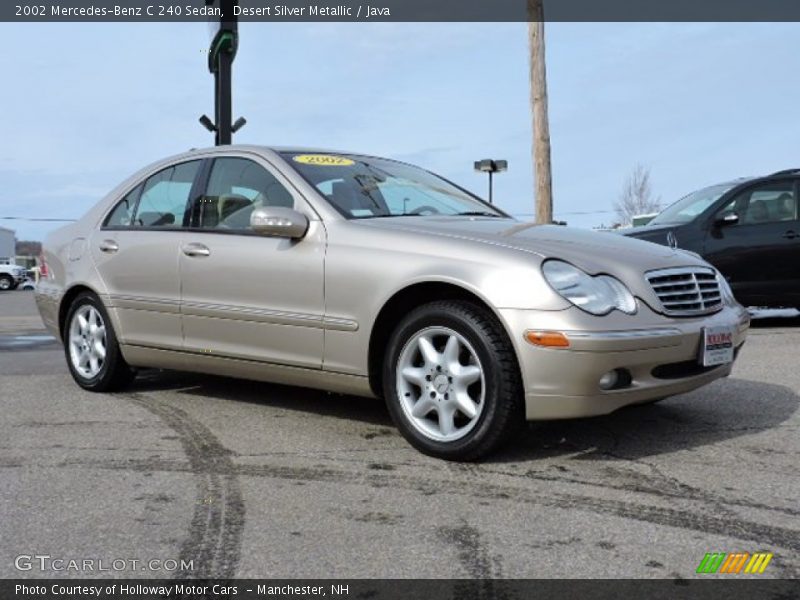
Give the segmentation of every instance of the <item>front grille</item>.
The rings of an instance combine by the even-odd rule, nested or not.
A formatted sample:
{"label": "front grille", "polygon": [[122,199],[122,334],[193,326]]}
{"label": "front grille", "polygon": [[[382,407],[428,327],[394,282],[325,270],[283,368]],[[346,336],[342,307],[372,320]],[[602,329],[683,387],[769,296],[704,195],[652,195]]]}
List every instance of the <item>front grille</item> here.
{"label": "front grille", "polygon": [[646,273],[646,277],[662,305],[663,309],[666,314],[677,316],[689,316],[707,314],[719,310],[722,305],[721,293],[715,270],[710,268],[700,267],[683,267],[658,270]]}

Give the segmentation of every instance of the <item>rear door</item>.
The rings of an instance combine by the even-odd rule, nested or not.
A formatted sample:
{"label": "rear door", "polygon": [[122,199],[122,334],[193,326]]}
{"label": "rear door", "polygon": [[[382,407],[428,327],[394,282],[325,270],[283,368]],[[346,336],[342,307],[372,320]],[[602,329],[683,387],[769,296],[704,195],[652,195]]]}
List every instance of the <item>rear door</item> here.
{"label": "rear door", "polygon": [[158,348],[179,349],[183,346],[179,306],[180,302],[179,253],[189,220],[190,193],[202,161],[196,160],[168,167],[149,177],[121,199],[108,215],[101,229],[95,231],[90,242],[92,256],[109,295],[108,306],[114,309],[119,321],[119,337],[123,343]]}
{"label": "rear door", "polygon": [[740,218],[735,225],[711,225],[705,243],[704,257],[721,271],[729,281],[738,300],[746,305],[759,306],[794,306],[800,302],[800,230],[798,224],[797,182],[789,179],[777,181],[763,182],[746,188],[740,192],[716,214],[733,211]]}

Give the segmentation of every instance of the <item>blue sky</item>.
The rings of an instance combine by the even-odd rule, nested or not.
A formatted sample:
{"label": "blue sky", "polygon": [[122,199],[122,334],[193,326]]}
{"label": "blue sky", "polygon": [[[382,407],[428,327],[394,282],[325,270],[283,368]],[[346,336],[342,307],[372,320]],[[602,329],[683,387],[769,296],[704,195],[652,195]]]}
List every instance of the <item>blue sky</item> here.
{"label": "blue sky", "polygon": [[[555,216],[583,228],[613,220],[612,206],[628,173],[639,162],[650,168],[655,193],[666,203],[698,187],[735,177],[799,166],[800,24],[549,24],[546,30]],[[495,199],[501,207],[515,214],[533,213],[526,23],[489,24],[285,24],[249,23],[241,25],[241,44],[234,71],[235,116],[247,116],[248,124],[236,137],[236,142],[333,147],[395,157],[425,166],[485,196],[486,178],[472,171],[473,160],[487,157],[508,159],[510,169],[496,178]],[[0,62],[5,84],[0,100],[0,216],[76,218],[123,178],[147,163],[170,154],[213,143],[211,137],[196,121],[201,113],[213,114],[212,79],[206,70],[207,24],[0,24],[5,46]],[[16,229],[19,239],[41,239],[54,225],[0,220],[0,226]]]}

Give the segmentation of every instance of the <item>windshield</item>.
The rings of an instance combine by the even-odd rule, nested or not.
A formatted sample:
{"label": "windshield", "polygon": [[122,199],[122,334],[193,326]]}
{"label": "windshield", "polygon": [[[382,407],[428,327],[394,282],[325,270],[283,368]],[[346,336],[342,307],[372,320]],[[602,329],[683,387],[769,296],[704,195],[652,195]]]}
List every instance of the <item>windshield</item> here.
{"label": "windshield", "polygon": [[441,215],[478,215],[494,217],[506,216],[453,184],[425,170],[398,162],[377,158],[350,155],[282,153],[287,162],[321,193],[344,216],[351,219],[404,216]]}
{"label": "windshield", "polygon": [[699,190],[686,196],[669,206],[656,216],[648,225],[671,224],[678,224],[687,223],[695,219],[698,215],[702,213],[725,193],[736,184],[721,184]]}

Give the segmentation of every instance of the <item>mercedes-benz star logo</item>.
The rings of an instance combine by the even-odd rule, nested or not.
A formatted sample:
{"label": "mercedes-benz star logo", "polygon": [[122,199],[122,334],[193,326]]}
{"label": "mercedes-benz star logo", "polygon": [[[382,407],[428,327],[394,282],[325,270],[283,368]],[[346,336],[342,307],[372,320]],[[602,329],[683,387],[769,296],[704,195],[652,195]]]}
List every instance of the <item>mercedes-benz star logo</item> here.
{"label": "mercedes-benz star logo", "polygon": [[678,248],[678,244],[677,239],[673,231],[669,231],[666,236],[667,245],[671,248],[673,249],[677,249]]}

